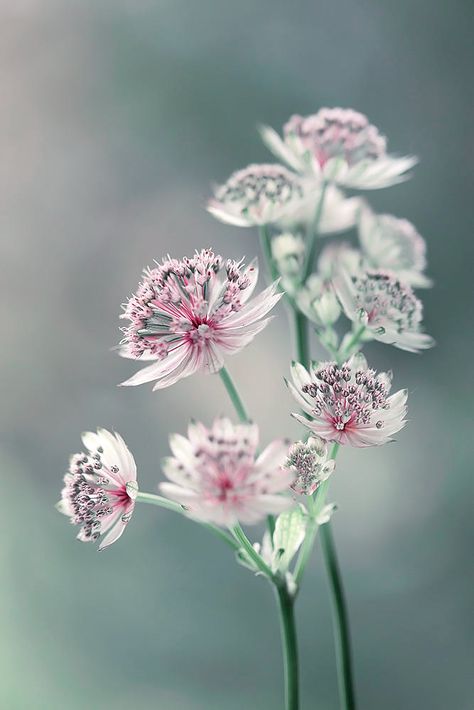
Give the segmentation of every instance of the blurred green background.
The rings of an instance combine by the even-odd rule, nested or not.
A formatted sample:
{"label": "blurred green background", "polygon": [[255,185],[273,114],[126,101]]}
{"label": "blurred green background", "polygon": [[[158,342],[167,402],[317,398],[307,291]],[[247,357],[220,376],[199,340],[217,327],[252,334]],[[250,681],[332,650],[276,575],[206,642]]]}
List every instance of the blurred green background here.
{"label": "blurred green background", "polygon": [[[422,160],[411,182],[369,195],[375,208],[411,219],[427,239],[434,289],[424,293],[427,330],[439,341],[436,349],[417,357],[377,344],[367,349],[374,366],[394,369],[396,387],[409,386],[409,425],[394,444],[377,450],[343,451],[331,494],[341,507],[334,522],[352,619],[360,710],[468,710],[473,707],[472,666],[472,516],[470,508],[472,469],[472,169],[474,154],[472,85],[472,4],[467,0],[360,0],[269,0],[232,2],[177,0],[2,0],[1,13],[0,213],[2,350],[0,597],[0,708],[7,710],[254,710],[277,710],[283,706],[278,626],[270,588],[236,565],[225,547],[207,533],[165,511],[141,505],[121,542],[102,554],[74,540],[75,530],[54,509],[69,454],[80,448],[80,432],[100,425],[120,431],[136,456],[142,489],[155,491],[169,431],[183,431],[190,415],[208,422],[216,413],[232,413],[217,378],[194,377],[155,395],[148,386],[121,390],[115,386],[136,369],[109,350],[119,339],[119,307],[136,285],[142,267],[169,251],[177,257],[209,244],[226,256],[251,258],[258,250],[254,232],[219,225],[203,209],[212,182],[224,180],[233,169],[270,158],[255,132],[260,121],[279,127],[292,112],[309,113],[324,105],[350,106],[365,112],[388,137],[393,152],[418,154]],[[283,309],[279,317],[250,347],[228,362],[266,439],[276,435],[299,433],[282,379],[291,356]],[[304,709],[334,710],[338,707],[329,607],[319,552],[314,557],[298,606]]]}

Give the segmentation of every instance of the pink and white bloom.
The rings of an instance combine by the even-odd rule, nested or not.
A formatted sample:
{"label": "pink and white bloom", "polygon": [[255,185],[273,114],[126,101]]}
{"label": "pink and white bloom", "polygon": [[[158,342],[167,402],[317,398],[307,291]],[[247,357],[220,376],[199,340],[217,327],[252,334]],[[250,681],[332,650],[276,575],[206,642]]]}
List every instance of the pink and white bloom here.
{"label": "pink and white bloom", "polygon": [[364,253],[365,262],[369,268],[392,271],[403,281],[414,287],[427,287],[431,286],[431,281],[423,272],[426,267],[426,246],[425,241],[410,221],[387,214],[376,215],[368,207],[361,212],[359,224],[359,240]]}
{"label": "pink and white bloom", "polygon": [[423,311],[422,304],[409,285],[400,281],[396,275],[386,271],[369,271],[359,276],[352,276],[345,271],[340,271],[333,280],[334,287],[346,315],[354,323],[365,327],[362,339],[369,340],[373,339],[412,352],[432,347],[435,343],[431,337],[421,331],[422,315]]}
{"label": "pink and white bloom", "polygon": [[173,456],[164,460],[163,471],[170,481],[160,484],[161,493],[185,506],[191,516],[200,520],[231,527],[239,521],[246,523],[256,523],[271,513],[278,514],[292,505],[291,499],[282,495],[292,481],[292,473],[282,468],[288,449],[288,441],[275,440],[258,456],[257,451],[259,434],[257,425],[251,424],[233,425],[229,419],[217,418],[209,429],[200,423],[190,423],[187,438],[177,434],[170,436],[170,446]]}
{"label": "pink and white bloom", "polygon": [[133,456],[118,433],[113,434],[104,429],[98,429],[97,433],[87,432],[82,435],[82,440],[87,451],[73,455],[70,460],[69,470],[65,476],[61,499],[57,506],[58,510],[69,517],[72,524],[82,526],[76,538],[85,542],[97,540],[101,535],[105,535],[99,547],[99,551],[115,542],[122,534],[133,513],[138,487],[136,466]]}
{"label": "pink and white bloom", "polygon": [[242,227],[279,223],[283,220],[291,221],[292,216],[301,208],[304,202],[304,187],[300,177],[279,164],[252,164],[241,170],[234,172],[226,182],[215,190],[215,197],[208,202],[207,208],[210,213],[223,222]]}
{"label": "pink and white bloom", "polygon": [[322,482],[328,479],[334,470],[335,466],[335,460],[328,458],[328,447],[326,441],[318,437],[314,437],[310,436],[305,442],[301,441],[296,442],[290,447],[286,461],[285,466],[292,474],[294,478],[291,488],[298,494],[311,495],[316,492]]}
{"label": "pink and white bloom", "polygon": [[346,188],[365,189],[376,189],[391,186],[406,179],[406,172],[418,162],[414,156],[398,157],[386,153],[386,140],[374,125],[370,124],[366,116],[352,109],[332,108],[322,108],[315,114],[305,117],[294,115],[284,126],[282,139],[272,128],[265,126],[261,129],[262,138],[273,154],[299,173],[313,176],[318,179],[336,183]]}
{"label": "pink and white bloom", "polygon": [[401,390],[390,396],[391,382],[391,374],[384,372],[377,374],[373,369],[369,369],[365,358],[360,352],[341,365],[334,362],[313,363],[309,371],[299,363],[292,363],[292,383],[286,383],[298,404],[311,418],[296,413],[291,415],[317,436],[325,440],[356,447],[364,447],[382,445],[392,440],[393,435],[402,429],[405,424],[407,391]]}
{"label": "pink and white bloom", "polygon": [[154,268],[146,270],[137,291],[125,306],[123,317],[131,322],[124,330],[121,354],[125,357],[144,360],[153,360],[152,364],[141,370],[122,384],[128,386],[157,380],[153,389],[161,389],[197,372],[215,373],[222,368],[225,356],[241,351],[271,320],[265,317],[282,296],[277,291],[277,281],[254,298],[250,298],[257,282],[258,270],[256,261],[247,266],[231,260],[225,261],[208,249],[196,253],[194,257],[180,260],[168,258]]}

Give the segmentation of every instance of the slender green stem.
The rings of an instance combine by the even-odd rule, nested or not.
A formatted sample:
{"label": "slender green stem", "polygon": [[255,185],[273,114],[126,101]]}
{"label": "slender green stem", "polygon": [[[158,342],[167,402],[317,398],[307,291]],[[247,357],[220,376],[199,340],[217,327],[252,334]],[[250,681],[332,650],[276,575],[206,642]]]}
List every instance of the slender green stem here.
{"label": "slender green stem", "polygon": [[333,624],[337,661],[339,690],[341,706],[344,710],[355,710],[356,705],[352,664],[349,622],[347,609],[340,571],[330,524],[329,522],[321,526],[320,540],[329,583],[333,615]]}
{"label": "slender green stem", "polygon": [[321,220],[327,187],[328,185],[327,181],[323,181],[321,188],[321,192],[317,204],[314,218],[309,236],[306,258],[303,274],[302,282],[304,283],[312,271],[317,242],[317,239],[319,231],[319,227]]}
{"label": "slender green stem", "polygon": [[234,536],[260,571],[272,581],[276,578],[269,566],[265,562],[258,552],[257,552],[248,539],[239,523],[238,523],[231,529]]}
{"label": "slender green stem", "polygon": [[292,311],[293,317],[295,337],[296,355],[296,359],[306,367],[309,367],[309,345],[308,322],[304,314],[294,308]]}
{"label": "slender green stem", "polygon": [[222,367],[219,371],[219,374],[240,420],[243,423],[250,421],[248,413],[235,385],[235,384],[230,374],[226,368]]}
{"label": "slender green stem", "polygon": [[275,281],[279,276],[278,270],[276,267],[272,252],[271,243],[271,239],[266,225],[261,225],[259,228],[259,235],[261,247],[269,277],[271,281]]}
{"label": "slender green stem", "polygon": [[[138,491],[136,494],[135,502],[141,502],[159,506],[177,513],[184,514],[186,511],[185,507],[161,496],[149,493]],[[201,523],[200,521],[196,521],[215,535],[225,542],[235,551],[239,550],[240,545],[238,545],[231,535],[230,535],[224,530],[209,523]]]}
{"label": "slender green stem", "polygon": [[275,585],[275,590],[279,607],[283,655],[284,659],[285,679],[285,706],[286,710],[298,710],[299,706],[298,661],[298,654],[295,619],[294,612],[294,598],[289,592],[285,584]]}
{"label": "slender green stem", "polygon": [[358,344],[364,333],[366,329],[365,325],[361,325],[353,334],[352,338],[348,342],[337,356],[337,360],[339,364],[344,361],[346,357],[350,355],[352,350],[354,346]]}

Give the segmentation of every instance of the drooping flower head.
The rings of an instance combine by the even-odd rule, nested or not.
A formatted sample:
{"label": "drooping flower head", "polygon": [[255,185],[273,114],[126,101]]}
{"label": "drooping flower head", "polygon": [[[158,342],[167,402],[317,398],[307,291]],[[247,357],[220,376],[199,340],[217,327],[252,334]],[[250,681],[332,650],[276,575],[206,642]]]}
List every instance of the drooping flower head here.
{"label": "drooping flower head", "polygon": [[328,459],[328,449],[327,444],[322,438],[310,436],[306,442],[299,441],[292,445],[289,450],[285,465],[292,473],[294,478],[291,488],[297,493],[305,495],[312,495],[319,487],[321,483],[329,478],[335,467],[335,461],[332,459]]}
{"label": "drooping flower head", "polygon": [[409,285],[401,282],[395,274],[383,271],[369,271],[359,276],[350,276],[346,271],[340,271],[333,280],[337,295],[348,318],[357,324],[365,326],[364,338],[377,340],[411,352],[416,352],[433,346],[434,342],[430,336],[421,332],[422,314],[422,304]]}
{"label": "drooping flower head", "polygon": [[71,523],[81,527],[77,538],[84,542],[94,541],[105,534],[99,548],[101,550],[113,543],[121,536],[132,515],[138,488],[136,479],[137,473],[134,458],[119,434],[113,434],[100,428],[97,433],[89,432],[83,434],[82,439],[87,452],[78,453],[71,457],[68,471],[65,476],[61,499],[57,507],[59,511],[70,517]]}
{"label": "drooping flower head", "polygon": [[402,280],[414,287],[427,287],[431,285],[431,280],[422,273],[426,267],[426,246],[425,241],[411,222],[405,219],[400,219],[388,214],[377,215],[367,208],[362,211],[359,223],[359,237],[366,261],[369,267],[375,269],[385,269],[393,272]]}
{"label": "drooping flower head", "polygon": [[227,418],[217,418],[209,429],[200,423],[193,423],[189,425],[187,438],[177,434],[170,437],[170,447],[174,456],[164,460],[163,470],[170,482],[164,482],[159,486],[163,494],[185,506],[192,517],[224,526],[232,526],[238,521],[245,523],[256,523],[269,513],[278,513],[291,506],[291,500],[280,494],[288,488],[292,480],[292,473],[282,468],[288,449],[288,442],[281,440],[274,441],[257,457],[258,427],[252,424],[233,425]]}
{"label": "drooping flower head", "polygon": [[215,198],[210,200],[207,207],[208,211],[221,221],[237,226],[244,227],[278,223],[285,219],[290,218],[300,209],[304,199],[304,189],[303,184],[299,176],[289,171],[283,166],[276,164],[253,164],[241,170],[234,172],[226,182],[215,190]]}
{"label": "drooping flower head", "polygon": [[164,388],[196,372],[215,373],[222,367],[225,355],[236,353],[249,343],[269,322],[269,318],[264,318],[280,298],[276,282],[253,299],[249,300],[257,283],[258,271],[255,261],[248,266],[229,260],[224,263],[222,258],[208,249],[196,253],[194,257],[180,260],[168,258],[153,268],[145,271],[143,280],[125,307],[123,317],[131,322],[124,330],[122,356],[155,361],[122,384],[135,385],[156,380],[155,389]]}
{"label": "drooping flower head", "polygon": [[398,158],[386,153],[386,140],[364,115],[351,109],[333,108],[322,108],[315,114],[305,117],[297,115],[292,116],[283,129],[283,139],[271,128],[263,127],[261,131],[264,142],[274,154],[300,173],[309,174],[332,181],[349,188],[372,189],[387,187],[405,179],[404,173],[416,164],[416,158],[410,156]]}
{"label": "drooping flower head", "polygon": [[318,436],[326,440],[357,447],[375,446],[386,443],[405,425],[407,391],[403,389],[390,396],[391,382],[391,375],[384,372],[378,374],[368,367],[365,357],[358,353],[340,366],[333,362],[314,363],[308,372],[301,363],[292,363],[292,383],[288,383],[289,388],[299,405],[311,418],[309,419],[295,412],[292,416]]}

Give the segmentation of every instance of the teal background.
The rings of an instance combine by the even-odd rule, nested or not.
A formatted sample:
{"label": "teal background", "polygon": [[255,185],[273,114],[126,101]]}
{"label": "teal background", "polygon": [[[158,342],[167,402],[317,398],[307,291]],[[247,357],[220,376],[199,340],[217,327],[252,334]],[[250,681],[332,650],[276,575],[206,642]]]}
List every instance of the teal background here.
{"label": "teal background", "polygon": [[[388,137],[391,150],[421,156],[411,182],[368,195],[376,209],[412,219],[429,244],[429,269],[436,287],[424,293],[427,329],[438,340],[437,348],[418,357],[374,343],[366,351],[376,368],[394,368],[396,388],[409,387],[409,424],[395,443],[377,450],[343,451],[330,493],[340,508],[334,521],[352,620],[360,710],[469,710],[472,706],[472,482],[472,166],[474,157],[472,83],[472,5],[464,0],[328,0],[312,1],[113,0],[106,1],[4,0],[0,4],[1,33],[0,196],[2,367],[0,466],[2,501],[0,521],[0,707],[6,710],[277,710],[283,706],[278,626],[270,588],[234,563],[227,549],[203,530],[166,512],[142,505],[119,543],[102,554],[74,540],[74,531],[54,509],[69,454],[80,448],[80,431],[101,426],[118,429],[136,456],[142,489],[155,491],[169,432],[183,431],[190,415],[209,422],[216,413],[232,413],[217,378],[195,377],[157,394],[149,386],[122,390],[115,386],[136,369],[109,350],[119,339],[119,307],[137,283],[142,266],[169,252],[178,257],[210,244],[226,256],[251,258],[258,250],[255,233],[218,224],[203,209],[212,182],[224,180],[233,169],[270,158],[255,132],[260,121],[279,128],[292,112],[310,113],[325,105],[351,106],[366,113]],[[273,436],[298,433],[283,380],[292,351],[283,309],[280,315],[252,345],[228,362],[266,441]],[[314,556],[298,606],[304,709],[335,710],[338,706],[328,599],[319,551]]]}

